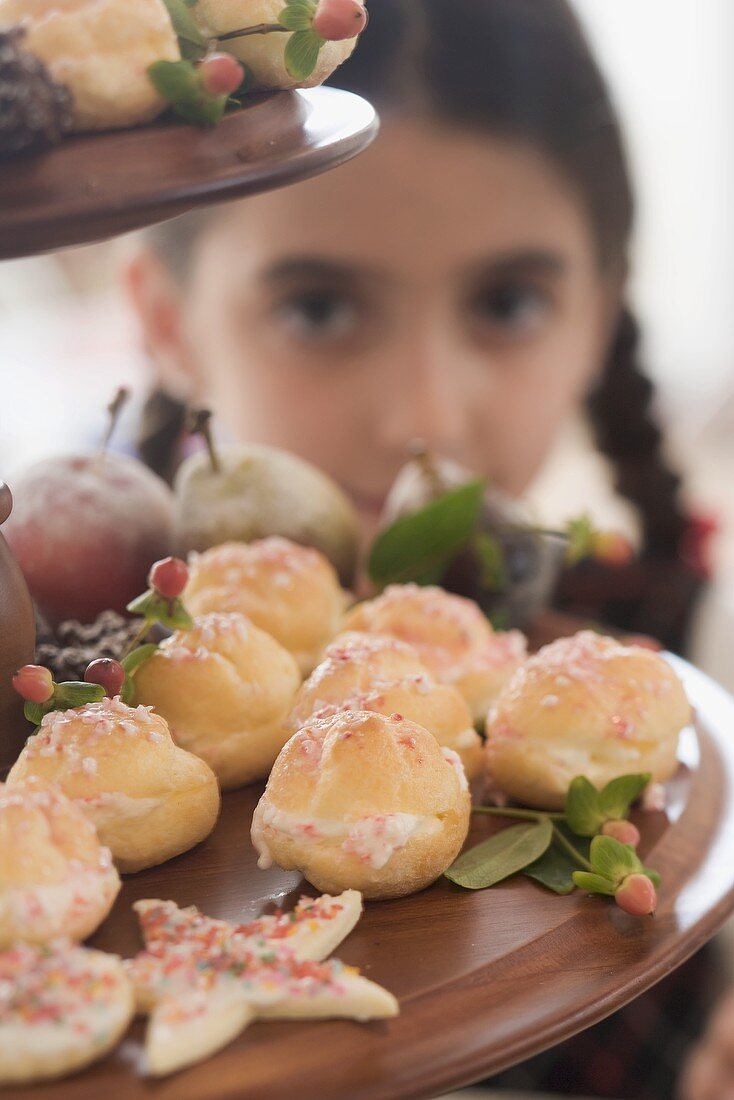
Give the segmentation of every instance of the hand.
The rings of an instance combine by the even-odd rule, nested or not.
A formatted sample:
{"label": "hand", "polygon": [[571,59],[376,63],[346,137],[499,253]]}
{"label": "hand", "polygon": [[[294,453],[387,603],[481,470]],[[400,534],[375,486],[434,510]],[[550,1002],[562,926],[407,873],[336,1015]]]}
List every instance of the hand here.
{"label": "hand", "polygon": [[734,991],[730,991],[719,1003],[710,1018],[705,1034],[694,1049],[684,1068],[679,1085],[679,1100],[734,1100]]}

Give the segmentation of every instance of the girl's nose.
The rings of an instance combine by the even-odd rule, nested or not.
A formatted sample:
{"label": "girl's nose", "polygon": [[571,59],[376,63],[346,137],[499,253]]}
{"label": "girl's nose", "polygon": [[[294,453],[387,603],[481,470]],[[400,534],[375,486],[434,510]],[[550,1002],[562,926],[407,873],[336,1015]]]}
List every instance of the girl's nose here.
{"label": "girl's nose", "polygon": [[447,342],[438,343],[435,336],[432,341],[417,342],[409,349],[404,346],[397,352],[389,366],[389,377],[379,423],[380,441],[383,446],[402,453],[411,442],[419,439],[430,449],[447,456],[460,455],[472,418],[472,389],[469,366],[463,361],[460,349],[449,347]]}

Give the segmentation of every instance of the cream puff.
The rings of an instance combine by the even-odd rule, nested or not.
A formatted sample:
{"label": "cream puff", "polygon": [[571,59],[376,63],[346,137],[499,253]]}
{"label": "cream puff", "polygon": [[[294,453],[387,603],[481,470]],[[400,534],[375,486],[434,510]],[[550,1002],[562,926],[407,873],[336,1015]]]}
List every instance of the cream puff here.
{"label": "cream puff", "polygon": [[52,947],[40,948],[20,943],[0,953],[0,1085],[18,1085],[64,1077],[99,1059],[116,1046],[131,1022],[135,1009],[133,988],[120,959],[113,955],[56,942]]}
{"label": "cream puff", "polygon": [[302,678],[293,657],[278,642],[239,613],[210,613],[197,617],[193,629],[179,631],[161,643],[156,653],[136,672],[136,697],[166,719],[176,743],[205,760],[215,773],[223,789],[235,788],[267,776],[288,735],[283,726]]}
{"label": "cream puff", "polygon": [[341,711],[331,717],[311,720],[287,742],[276,762],[253,819],[252,838],[263,869],[274,863],[286,870],[299,870],[316,888],[330,892],[356,888],[367,898],[389,898],[411,894],[433,883],[454,860],[466,838],[470,815],[468,784],[460,759],[452,750],[441,747],[430,732],[397,714],[389,718],[377,713]]}
{"label": "cream puff", "polygon": [[181,57],[177,36],[163,0],[0,0],[0,29],[19,24],[26,32],[21,46],[34,54],[45,64],[54,80],[68,87],[72,93],[74,130],[95,130],[130,126],[151,120],[163,110],[165,104],[156,91],[148,75],[148,66],[160,60],[175,61]]}
{"label": "cream puff", "polygon": [[32,778],[14,785],[0,784],[0,950],[4,950],[18,940],[40,945],[60,936],[79,941],[91,935],[107,916],[120,888],[120,880],[108,849],[101,846],[93,826],[74,803],[56,786]]}
{"label": "cream puff", "polygon": [[261,918],[245,926],[207,917],[194,908],[180,909],[175,903],[148,899],[136,903],[146,949],[126,964],[136,990],[139,1011],[151,1014],[146,1035],[146,1060],[152,1076],[166,1075],[208,1057],[234,1039],[252,1020],[348,1018],[364,1020],[394,1016],[399,1011],[395,998],[383,988],[361,976],[356,969],[324,959],[352,929],[361,911],[361,898],[353,893],[334,898],[303,899],[293,913]]}
{"label": "cream puff", "polygon": [[336,571],[324,555],[313,549],[300,546],[284,538],[272,537],[246,544],[230,542],[190,558],[191,576],[183,598],[187,607],[195,616],[211,612],[239,612],[251,619],[254,624],[271,635],[293,655],[303,675],[308,675],[318,662],[326,645],[340,630],[348,598],[340,586]]}
{"label": "cream puff", "polygon": [[453,686],[436,683],[420,663],[414,650],[388,635],[350,633],[339,637],[326,649],[323,660],[300,689],[287,724],[288,731],[294,733],[314,717],[323,718],[342,710],[376,711],[388,717],[397,713],[425,728],[434,735],[440,744],[455,751],[461,759],[468,778],[475,778],[484,768],[482,743],[472,724],[472,715],[462,695]]}
{"label": "cream puff", "polygon": [[691,719],[691,707],[678,677],[663,658],[651,650],[634,645],[629,646],[591,631],[583,631],[572,637],[557,640],[532,656],[507,684],[490,713],[487,725],[487,761],[492,780],[505,792],[525,804],[544,809],[562,809],[570,782],[581,774],[600,787],[622,774],[650,772],[653,782],[664,782],[676,772],[679,732]]}
{"label": "cream puff", "polygon": [[407,584],[390,586],[378,597],[358,605],[347,615],[344,630],[387,633],[413,646],[427,669],[437,681],[455,686],[466,699],[476,723],[483,722],[488,708],[507,680],[525,659],[527,652],[526,640],[519,631],[495,632],[474,601],[448,593],[440,588]]}
{"label": "cream puff", "polygon": [[215,775],[203,760],[175,745],[165,720],[142,705],[132,709],[117,699],[106,699],[74,709],[46,714],[37,733],[29,738],[7,781],[11,786],[34,775],[57,783],[95,826],[101,842],[110,849],[115,862],[121,872],[134,872],[163,862],[193,847],[211,833],[219,813],[220,795]]}

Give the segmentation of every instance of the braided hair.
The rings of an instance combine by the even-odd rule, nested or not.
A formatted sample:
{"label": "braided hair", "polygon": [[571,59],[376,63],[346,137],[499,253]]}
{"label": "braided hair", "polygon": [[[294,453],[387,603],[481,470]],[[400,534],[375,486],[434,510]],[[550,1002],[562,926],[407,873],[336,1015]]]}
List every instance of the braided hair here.
{"label": "braided hair", "polygon": [[597,445],[612,463],[617,491],[637,507],[641,522],[645,553],[660,558],[675,556],[687,527],[687,519],[678,503],[681,479],[667,464],[663,455],[663,435],[654,414],[654,387],[639,365],[640,330],[634,317],[628,309],[623,309],[609,353],[608,362],[597,386],[590,395],[587,404]]}

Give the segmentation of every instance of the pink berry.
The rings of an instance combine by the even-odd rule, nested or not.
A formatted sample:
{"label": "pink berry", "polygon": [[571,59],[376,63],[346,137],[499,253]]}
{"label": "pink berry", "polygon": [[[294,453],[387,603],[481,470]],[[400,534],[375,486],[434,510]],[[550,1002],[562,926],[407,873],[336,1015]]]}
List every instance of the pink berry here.
{"label": "pink berry", "polygon": [[107,696],[113,698],[120,694],[125,680],[125,672],[121,664],[116,660],[105,658],[93,661],[87,667],[84,678],[87,683],[99,685],[104,689]]}
{"label": "pink berry", "polygon": [[51,672],[43,666],[29,664],[21,668],[12,678],[13,687],[26,701],[41,704],[50,700],[54,691],[54,682]]}
{"label": "pink berry", "polygon": [[628,564],[634,556],[634,549],[631,542],[624,534],[614,531],[601,531],[595,536],[593,547],[594,556],[598,561],[613,567],[621,567]]}
{"label": "pink berry", "polygon": [[320,37],[329,41],[336,41],[350,39],[362,33],[367,25],[368,15],[366,8],[356,0],[320,0],[313,22],[313,28]]}
{"label": "pink berry", "polygon": [[654,914],[657,904],[657,893],[654,885],[648,877],[641,873],[635,873],[626,877],[616,892],[615,897],[616,903],[626,912],[634,916],[645,916]]}
{"label": "pink berry", "polygon": [[611,837],[623,844],[626,844],[636,848],[640,841],[640,834],[635,825],[628,821],[624,820],[608,820],[602,827],[601,831],[603,835]]}
{"label": "pink berry", "polygon": [[149,585],[165,598],[172,599],[179,597],[184,590],[188,581],[189,571],[185,562],[177,558],[169,557],[156,562],[149,573]]}
{"label": "pink berry", "polygon": [[242,84],[245,75],[243,67],[232,55],[225,53],[212,53],[201,62],[198,67],[199,76],[203,90],[210,96],[215,97],[232,95]]}

